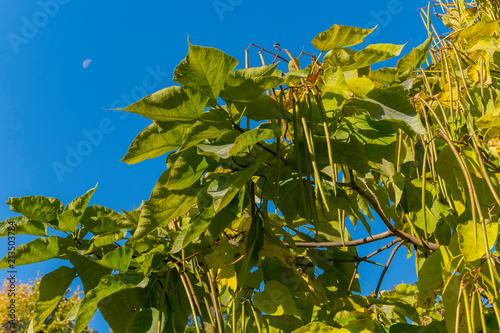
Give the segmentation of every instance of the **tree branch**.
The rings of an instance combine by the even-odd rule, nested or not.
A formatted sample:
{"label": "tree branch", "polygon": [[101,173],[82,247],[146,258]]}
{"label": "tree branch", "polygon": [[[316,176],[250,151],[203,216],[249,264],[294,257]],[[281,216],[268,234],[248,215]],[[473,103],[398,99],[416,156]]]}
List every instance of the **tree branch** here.
{"label": "tree branch", "polygon": [[[393,236],[393,234],[390,230],[382,233],[361,239],[349,241],[341,242],[342,241],[336,242],[299,242],[295,243],[295,247],[307,247],[311,248],[326,247],[334,247],[355,246],[362,245],[366,244],[383,239]],[[284,243],[285,246],[290,247],[292,246],[287,243]]]}

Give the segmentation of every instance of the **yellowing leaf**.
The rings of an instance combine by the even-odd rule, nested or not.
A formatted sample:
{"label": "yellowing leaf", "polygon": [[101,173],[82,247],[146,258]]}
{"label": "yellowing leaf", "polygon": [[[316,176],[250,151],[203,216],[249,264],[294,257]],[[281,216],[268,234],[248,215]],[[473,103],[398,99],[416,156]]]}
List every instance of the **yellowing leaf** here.
{"label": "yellowing leaf", "polygon": [[[468,221],[468,222],[459,224],[457,227],[458,239],[460,250],[464,256],[464,259],[469,262],[479,259],[486,254],[484,239],[481,224],[477,223],[476,226],[476,237],[474,237],[474,221]],[[485,228],[489,247],[488,252],[492,249],[498,235],[498,222],[492,222],[490,223],[486,223]]]}

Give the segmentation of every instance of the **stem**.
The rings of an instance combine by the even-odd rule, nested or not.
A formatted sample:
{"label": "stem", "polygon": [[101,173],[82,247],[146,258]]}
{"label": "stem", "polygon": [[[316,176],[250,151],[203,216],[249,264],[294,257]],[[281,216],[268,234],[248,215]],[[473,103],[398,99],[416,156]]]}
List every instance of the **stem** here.
{"label": "stem", "polygon": [[250,304],[250,305],[254,318],[257,328],[258,333],[262,333],[262,331],[258,316],[254,308],[253,304]]}

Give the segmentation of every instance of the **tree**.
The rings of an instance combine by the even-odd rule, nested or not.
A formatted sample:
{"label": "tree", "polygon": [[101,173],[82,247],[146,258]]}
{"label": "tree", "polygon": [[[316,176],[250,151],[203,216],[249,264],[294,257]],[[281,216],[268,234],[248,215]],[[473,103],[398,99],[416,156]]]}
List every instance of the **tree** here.
{"label": "tree", "polygon": [[[35,196],[8,199],[12,210],[23,215],[2,222],[3,237],[9,225],[18,232],[42,237],[18,247],[14,255],[16,266],[56,258],[69,260],[77,273],[64,266],[51,274],[69,284],[78,275],[86,293],[76,314],[75,332],[82,332],[98,308],[115,332],[184,332],[188,324],[191,331],[244,332],[457,332],[498,331],[499,311],[498,219],[499,209],[500,69],[499,2],[435,1],[432,8],[450,32],[438,36],[428,10],[421,11],[430,37],[392,66],[373,70],[370,66],[400,55],[404,45],[375,44],[358,51],[351,49],[374,30],[335,25],[312,40],[320,56],[302,53],[295,57],[277,44],[275,53],[253,45],[246,51],[245,68],[235,70],[239,61],[219,50],[190,44],[188,55],[174,70],[174,81],[179,84],[159,91],[123,109],[154,121],[135,138],[123,160],[130,164],[167,154],[167,167],[152,190],[151,197],[140,208],[120,213],[99,205],[87,206],[95,188],[64,206],[58,199]],[[417,286],[401,285],[390,291],[380,291],[380,285],[398,249],[415,258],[418,275]],[[374,264],[377,253],[393,249],[373,295],[360,295],[358,266]],[[353,240],[345,224],[361,224],[371,236]],[[358,256],[357,246],[378,241],[380,249],[366,256]],[[263,65],[250,68],[250,53],[257,47]],[[382,223],[388,231],[371,234],[373,224]],[[35,325],[50,311],[35,311]],[[51,229],[68,234],[66,238],[47,233]],[[8,268],[8,256],[0,261],[0,268]],[[52,289],[53,297],[61,294],[62,288]]]}
{"label": "tree", "polygon": [[[40,294],[39,289],[41,277],[37,277],[35,280],[28,283],[20,283],[11,288],[9,281],[5,280],[0,292],[0,301],[2,305],[0,312],[3,321],[1,325],[2,332],[27,332],[35,306],[35,302],[39,299]],[[61,298],[53,312],[42,322],[40,328],[35,332],[71,333],[74,322],[66,320],[66,316],[74,306],[78,304],[81,300],[80,296],[82,293],[77,289],[72,293],[68,289]],[[10,322],[9,311],[8,305],[11,299],[15,299],[16,311],[16,324]],[[82,332],[95,333],[98,331],[87,328]],[[16,295],[8,295],[14,292]]]}

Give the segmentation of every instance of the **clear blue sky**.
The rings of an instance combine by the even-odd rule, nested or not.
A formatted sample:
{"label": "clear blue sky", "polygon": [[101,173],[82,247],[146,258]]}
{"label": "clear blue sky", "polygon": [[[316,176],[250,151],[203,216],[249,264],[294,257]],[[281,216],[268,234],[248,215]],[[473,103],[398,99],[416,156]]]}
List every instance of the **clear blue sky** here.
{"label": "clear blue sky", "polygon": [[[426,33],[417,8],[428,5],[426,1],[413,0],[353,1],[301,1],[273,2],[257,0],[179,1],[86,1],[66,0],[16,1],[0,0],[0,201],[5,202],[9,196],[42,195],[56,197],[66,203],[100,183],[90,203],[129,210],[148,198],[153,185],[165,167],[164,157],[130,166],[120,161],[134,137],[150,121],[136,115],[118,113],[105,110],[127,105],[127,99],[133,101],[164,87],[171,86],[173,69],[186,56],[188,34],[191,44],[216,47],[244,62],[244,50],[252,43],[270,49],[277,43],[297,54],[302,50],[315,53],[311,41],[316,34],[327,29],[335,23],[370,28],[378,24],[377,30],[369,39],[370,43],[407,43],[404,53],[425,40]],[[413,259],[404,264],[405,254],[401,249],[397,264],[392,266],[382,288],[388,288],[403,281],[410,282],[416,280]],[[36,272],[47,273],[63,262],[55,261],[30,267],[19,266],[20,277],[25,280],[36,276]],[[362,272],[373,272],[373,278],[361,282],[364,293],[375,289],[380,270],[362,267]],[[97,316],[90,324],[101,332],[108,332],[106,323]],[[0,202],[0,220],[17,215]],[[0,239],[0,256],[7,252],[5,239]],[[71,151],[82,152],[85,156],[75,157]],[[27,238],[18,236],[18,244],[26,242]],[[93,143],[86,138],[94,132]],[[86,59],[91,59],[87,67],[82,66]],[[0,272],[0,280],[6,277],[6,272]],[[386,262],[382,255],[379,262]]]}

